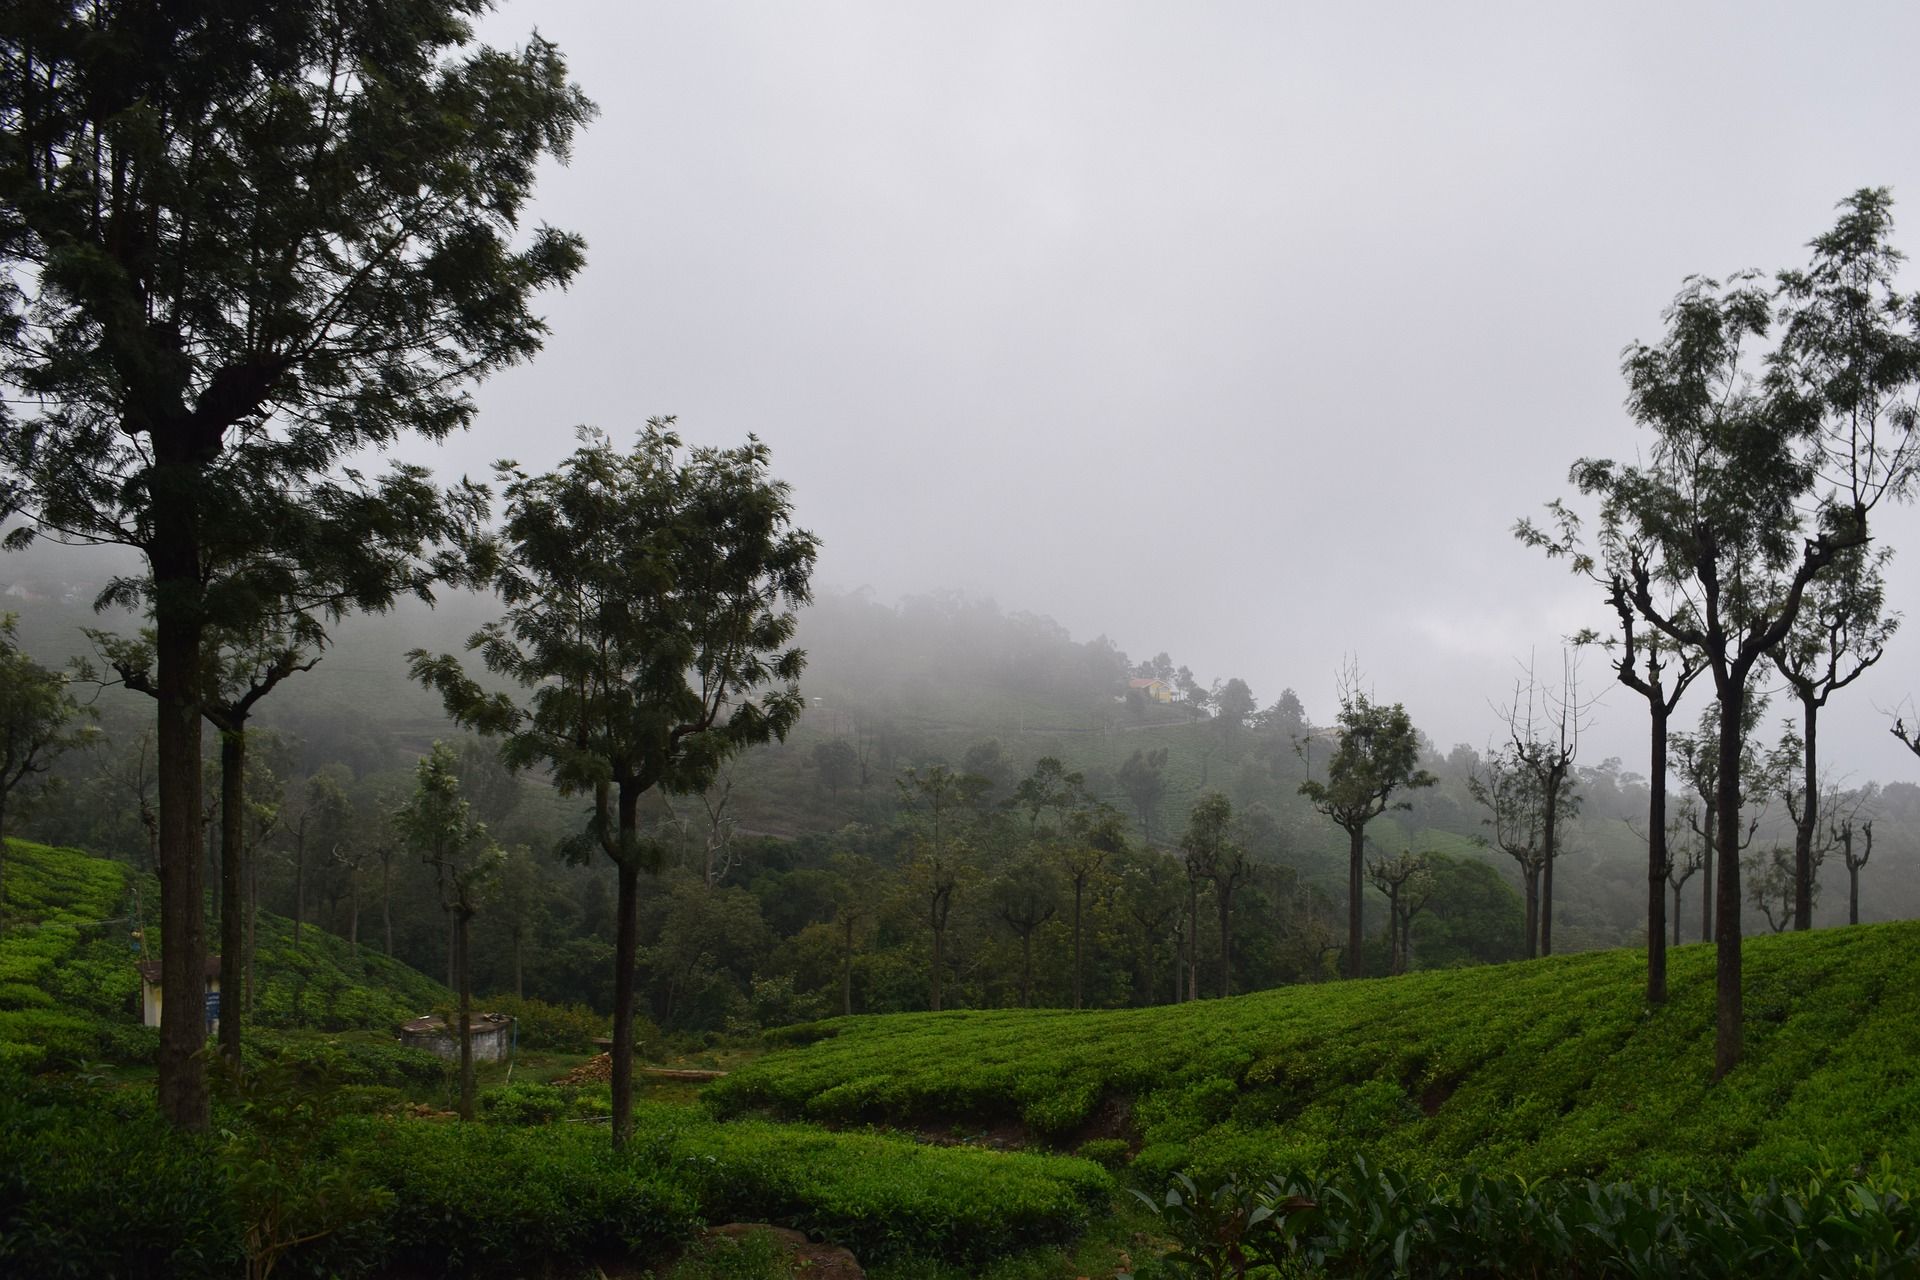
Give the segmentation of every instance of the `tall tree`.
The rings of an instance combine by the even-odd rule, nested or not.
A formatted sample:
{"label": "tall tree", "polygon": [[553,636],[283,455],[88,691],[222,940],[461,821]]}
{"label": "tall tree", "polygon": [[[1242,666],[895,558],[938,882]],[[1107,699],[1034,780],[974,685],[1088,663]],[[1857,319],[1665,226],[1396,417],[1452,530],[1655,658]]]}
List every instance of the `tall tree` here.
{"label": "tall tree", "polygon": [[1021,942],[1020,1008],[1031,1008],[1033,979],[1032,940],[1034,932],[1054,918],[1058,910],[1057,889],[1050,866],[1036,858],[1024,858],[1010,865],[994,883],[991,890],[996,915]]}
{"label": "tall tree", "polygon": [[472,417],[471,381],[537,351],[546,329],[529,304],[538,290],[570,280],[583,262],[578,238],[544,227],[516,246],[520,217],[542,158],[562,157],[592,106],[568,80],[557,49],[536,37],[519,53],[469,48],[474,0],[433,0],[411,5],[111,5],[49,0],[0,10],[0,341],[0,516],[24,514],[8,545],[40,536],[133,546],[146,558],[147,578],[109,593],[150,608],[155,626],[163,1013],[158,1063],[161,1112],[181,1128],[204,1128],[208,1118],[199,1005],[207,944],[202,917],[200,672],[208,627],[244,626],[290,596],[296,572],[323,572],[346,590],[383,570],[397,512],[443,512],[446,500],[415,467],[370,480],[350,460],[413,432],[438,439]]}
{"label": "tall tree", "polygon": [[992,784],[988,779],[968,774],[957,774],[942,764],[923,769],[909,767],[899,782],[901,797],[910,814],[912,858],[907,873],[907,891],[931,935],[931,964],[929,978],[929,1008],[936,1012],[942,1011],[946,936],[955,894],[970,871],[970,849],[961,828],[966,816]]}
{"label": "tall tree", "polygon": [[1162,747],[1151,750],[1135,750],[1116,772],[1116,778],[1138,815],[1145,844],[1151,849],[1153,841],[1154,819],[1166,790],[1165,769],[1168,758],[1168,748]]}
{"label": "tall tree", "polygon": [[[1685,590],[1685,610],[1666,608],[1649,587],[1635,589],[1638,615],[1674,642],[1703,654],[1718,703],[1716,942],[1716,1080],[1739,1062],[1743,1039],[1740,863],[1733,833],[1740,831],[1742,727],[1753,669],[1785,640],[1797,623],[1811,585],[1843,555],[1870,542],[1869,515],[1878,504],[1912,489],[1916,447],[1912,398],[1920,382],[1920,317],[1892,285],[1900,254],[1891,246],[1891,196],[1884,190],[1862,190],[1845,200],[1835,229],[1814,239],[1809,268],[1781,273],[1771,291],[1758,273],[1739,273],[1724,286],[1701,277],[1689,280],[1666,314],[1666,335],[1656,344],[1630,344],[1623,361],[1631,415],[1655,437],[1644,466],[1588,459],[1574,465],[1572,480],[1660,550],[1655,575]],[[1777,330],[1778,341],[1756,357],[1753,348]]]}
{"label": "tall tree", "polygon": [[418,762],[414,792],[395,813],[395,825],[405,843],[434,871],[442,907],[454,922],[453,966],[457,996],[459,1060],[459,1114],[463,1120],[474,1118],[475,1085],[471,1039],[472,989],[469,938],[473,917],[498,876],[503,855],[460,794],[453,749],[436,741],[430,754]]}
{"label": "tall tree", "polygon": [[1800,617],[1770,658],[1800,703],[1799,804],[1792,812],[1794,823],[1792,927],[1796,930],[1811,929],[1817,870],[1815,845],[1819,842],[1821,802],[1818,762],[1818,716],[1833,694],[1851,684],[1880,659],[1900,620],[1884,613],[1883,566],[1891,552],[1857,547],[1839,556],[1830,571],[1810,585]]}
{"label": "tall tree", "polygon": [[590,827],[568,847],[577,859],[597,848],[616,866],[618,883],[612,1083],[614,1143],[623,1147],[631,1133],[633,1022],[640,874],[659,865],[662,850],[640,832],[639,801],[654,788],[685,795],[708,787],[725,761],[748,745],[784,738],[803,710],[798,681],[806,656],[791,643],[797,606],[806,601],[818,544],[811,534],[792,528],[789,486],[768,476],[769,450],[755,438],[738,447],[684,449],[666,420],[653,420],[626,452],[597,431],[582,430],[581,447],[553,472],[536,476],[504,463],[506,515],[498,546],[475,549],[506,611],[468,640],[488,668],[526,689],[525,701],[480,687],[452,655],[409,654],[413,676],[441,693],[451,716],[472,729],[502,737],[501,757],[516,769],[544,765],[561,794],[593,797]]}
{"label": "tall tree", "polygon": [[1366,825],[1389,809],[1409,807],[1405,800],[1393,801],[1395,794],[1435,784],[1435,777],[1419,765],[1419,740],[1402,704],[1377,704],[1359,688],[1358,673],[1350,670],[1342,677],[1341,708],[1335,722],[1336,746],[1328,761],[1326,780],[1307,779],[1299,788],[1317,810],[1343,829],[1349,836],[1348,977],[1364,976],[1363,936],[1364,840]]}
{"label": "tall tree", "polygon": [[[1560,501],[1548,503],[1551,532],[1523,519],[1515,526],[1516,537],[1554,557],[1568,557],[1573,570],[1603,586],[1619,630],[1602,638],[1596,631],[1582,631],[1575,644],[1600,643],[1609,651],[1617,680],[1646,700],[1649,716],[1647,939],[1648,951],[1646,995],[1649,1005],[1664,1004],[1667,993],[1665,894],[1673,861],[1667,844],[1672,827],[1667,817],[1670,721],[1683,696],[1706,667],[1700,652],[1675,643],[1640,616],[1633,602],[1642,589],[1652,593],[1659,547],[1619,519],[1602,519],[1596,549],[1583,547],[1580,517]],[[1661,608],[1672,615],[1684,614],[1685,602],[1663,594]],[[1674,901],[1678,911],[1679,887],[1675,884]],[[1676,917],[1674,941],[1679,937]]]}
{"label": "tall tree", "polygon": [[[1212,883],[1220,933],[1220,993],[1223,998],[1231,994],[1231,911],[1234,896],[1251,874],[1251,864],[1231,832],[1232,806],[1227,797],[1216,790],[1204,793],[1194,806],[1181,845],[1190,881],[1190,924],[1197,944],[1197,885],[1202,879]],[[1195,959],[1189,997],[1197,999],[1198,963]]]}
{"label": "tall tree", "polygon": [[0,614],[0,929],[4,929],[4,876],[6,860],[5,838],[7,817],[40,785],[56,759],[82,740],[72,727],[81,714],[63,675],[38,665],[17,646],[14,614]]}
{"label": "tall tree", "polygon": [[[221,937],[220,982],[223,993],[243,990],[246,916],[245,906],[248,726],[259,702],[294,674],[309,671],[321,660],[316,651],[326,636],[311,614],[297,611],[289,618],[258,619],[254,625],[240,630],[210,628],[202,643],[203,666],[198,687],[202,717],[220,734],[219,775],[220,862],[218,904]],[[105,664],[127,689],[158,699],[159,687],[154,672],[157,645],[151,628],[132,638],[88,628],[84,632]],[[219,1020],[219,1042],[230,1071],[242,1068],[243,1010],[240,1002],[228,1001]],[[82,676],[92,676],[83,665]]]}

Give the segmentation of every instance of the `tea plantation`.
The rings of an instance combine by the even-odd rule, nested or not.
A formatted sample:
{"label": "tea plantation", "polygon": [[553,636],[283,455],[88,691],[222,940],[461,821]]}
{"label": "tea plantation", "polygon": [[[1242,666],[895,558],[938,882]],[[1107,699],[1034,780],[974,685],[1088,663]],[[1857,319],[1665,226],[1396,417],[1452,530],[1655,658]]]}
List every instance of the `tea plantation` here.
{"label": "tea plantation", "polygon": [[1903,1276],[1920,1274],[1920,1214],[1907,1199],[1920,1142],[1920,925],[1877,925],[1750,942],[1748,1058],[1729,1079],[1709,1085],[1712,950],[1689,946],[1674,954],[1671,1006],[1650,1012],[1640,1002],[1641,957],[1626,951],[1287,990],[1159,1009],[1107,1012],[965,1012],[831,1020],[772,1033],[768,1050],[707,1088],[697,1103],[643,1102],[629,1149],[610,1149],[605,1084],[552,1084],[593,1026],[587,1010],[540,1010],[557,1055],[486,1091],[476,1124],[435,1113],[447,1087],[443,1062],[393,1044],[386,1025],[447,998],[433,981],[314,929],[294,948],[285,922],[263,918],[257,974],[261,996],[244,1078],[218,1071],[213,1133],[183,1138],[161,1123],[151,1099],[152,1032],[136,1026],[129,923],[141,882],[123,867],[73,851],[14,844],[7,883],[10,927],[0,938],[0,1274],[91,1276],[656,1276],[673,1280],[772,1280],[797,1274],[775,1249],[730,1252],[696,1233],[725,1220],[777,1223],[853,1249],[878,1280],[1363,1276]]}
{"label": "tea plantation", "polygon": [[1822,1163],[1851,1168],[1889,1158],[1902,1169],[1920,1162],[1920,925],[1904,923],[1754,939],[1747,944],[1747,1059],[1726,1081],[1711,1085],[1713,948],[1693,945],[1673,952],[1670,1005],[1650,1013],[1641,999],[1644,956],[1625,950],[1303,988],[1155,1009],[1103,1012],[964,1012],[830,1021],[788,1031],[789,1039],[815,1042],[766,1056],[708,1090],[707,1099],[722,1115],[749,1112],[843,1124],[1019,1123],[1043,1145],[1127,1142],[1136,1178],[1161,1186],[1171,1172],[1258,1174],[1341,1165],[1355,1156],[1424,1176],[1474,1169],[1503,1175],[1633,1177],[1682,1188],[1793,1174]]}

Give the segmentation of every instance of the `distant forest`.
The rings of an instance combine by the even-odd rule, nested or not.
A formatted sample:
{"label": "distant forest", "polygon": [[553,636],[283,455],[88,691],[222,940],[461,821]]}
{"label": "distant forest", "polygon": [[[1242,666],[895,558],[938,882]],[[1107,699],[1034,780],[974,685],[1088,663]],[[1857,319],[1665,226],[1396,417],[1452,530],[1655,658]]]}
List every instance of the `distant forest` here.
{"label": "distant forest", "polygon": [[[1102,637],[1079,643],[1052,620],[950,593],[914,597],[890,607],[863,593],[823,593],[802,615],[807,711],[787,741],[746,751],[704,795],[650,796],[649,829],[663,851],[663,872],[643,882],[641,989],[652,1022],[668,1033],[737,1030],[841,1013],[924,1009],[932,1002],[936,922],[943,1008],[1072,1004],[1075,880],[1079,880],[1082,1002],[1092,1007],[1153,1003],[1332,978],[1344,940],[1346,836],[1300,795],[1300,783],[1325,768],[1330,710],[1304,706],[1290,690],[1253,691],[1232,676],[1202,681],[1165,654],[1135,660]],[[487,741],[454,730],[433,695],[408,681],[402,654],[410,647],[457,651],[491,606],[478,596],[457,597],[348,623],[313,671],[293,677],[259,715],[249,799],[258,906],[349,937],[441,977],[448,973],[448,929],[430,870],[401,851],[390,817],[413,785],[415,762],[439,739],[456,747],[463,793],[510,856],[498,886],[473,921],[476,990],[610,1009],[614,876],[603,860],[571,864],[555,851],[586,822],[586,803],[559,798],[540,775],[509,773]],[[1419,738],[1423,766],[1437,778],[1366,828],[1369,859],[1428,854],[1424,897],[1407,922],[1406,968],[1436,968],[1520,958],[1525,952],[1523,878],[1470,789],[1483,749]],[[1646,780],[1615,760],[1581,760],[1574,769],[1575,812],[1556,861],[1553,947],[1564,952],[1644,942]],[[17,827],[21,834],[152,866],[154,773],[150,702],[109,685],[93,694],[99,741],[61,761],[60,782]],[[1842,808],[1876,824],[1862,920],[1920,916],[1920,786],[1898,782],[1846,795]],[[49,666],[86,656],[80,627],[110,624],[87,608],[97,584],[21,576],[14,598],[24,647]],[[1188,884],[1182,850],[1195,804],[1209,791],[1224,795],[1249,870],[1230,890],[1229,971],[1222,975],[1217,883]],[[1047,763],[1080,779],[1083,805],[1112,814],[1120,839],[1078,874],[1059,812],[1022,803]],[[934,872],[925,856],[929,781],[951,783],[958,856]],[[1847,870],[1826,848],[1815,923],[1846,922]],[[1389,971],[1388,897],[1368,887],[1369,972]],[[1775,799],[1750,842],[1750,861],[1793,839],[1785,808]],[[1679,940],[1701,940],[1700,876],[1679,892]],[[1746,927],[1763,932],[1773,923],[1756,900]],[[218,779],[208,758],[209,816]]]}

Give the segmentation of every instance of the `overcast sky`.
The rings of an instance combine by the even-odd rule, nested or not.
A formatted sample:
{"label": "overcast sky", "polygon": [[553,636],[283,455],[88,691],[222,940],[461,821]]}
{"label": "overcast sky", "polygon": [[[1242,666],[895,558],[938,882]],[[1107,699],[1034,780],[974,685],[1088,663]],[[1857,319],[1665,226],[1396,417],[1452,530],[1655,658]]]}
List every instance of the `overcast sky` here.
{"label": "overcast sky", "polygon": [[[1920,7],[1794,5],[664,4],[593,0],[510,0],[482,26],[492,43],[552,38],[601,110],[568,166],[542,178],[537,216],[587,237],[590,263],[573,290],[545,301],[553,332],[542,357],[487,384],[478,427],[432,457],[439,468],[482,470],[495,456],[551,464],[583,421],[623,433],[653,414],[677,414],[687,437],[725,445],[757,432],[824,547],[818,581],[883,597],[956,587],[1055,618],[1082,640],[1104,632],[1136,659],[1164,649],[1204,680],[1239,674],[1265,703],[1291,685],[1324,723],[1344,654],[1439,743],[1486,742],[1521,657],[1607,615],[1596,592],[1512,541],[1512,522],[1560,493],[1576,456],[1632,454],[1637,434],[1622,413],[1621,347],[1658,336],[1660,311],[1688,273],[1794,265],[1849,191],[1884,183],[1906,198],[1904,244],[1920,246],[1920,179],[1911,94]],[[1876,711],[1920,690],[1918,621],[1866,682],[1837,698],[1822,742],[1855,777],[1920,777]],[[1585,754],[1642,762],[1642,703],[1612,692]],[[1920,600],[1920,523],[1909,509],[1881,526],[1900,553],[1894,603]]]}

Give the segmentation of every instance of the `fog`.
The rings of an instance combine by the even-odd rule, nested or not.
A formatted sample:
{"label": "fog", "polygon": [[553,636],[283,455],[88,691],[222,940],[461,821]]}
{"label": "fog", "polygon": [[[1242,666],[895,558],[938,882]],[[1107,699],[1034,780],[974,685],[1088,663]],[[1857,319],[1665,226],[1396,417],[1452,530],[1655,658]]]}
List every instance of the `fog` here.
{"label": "fog", "polygon": [[[1911,62],[1920,16],[1911,6],[1549,5],[683,5],[517,0],[484,21],[487,40],[518,44],[534,28],[558,44],[601,111],[566,166],[543,176],[536,217],[585,234],[589,266],[570,291],[543,301],[552,330],[544,355],[482,387],[477,426],[445,447],[408,450],[445,472],[557,461],[580,422],[623,433],[662,413],[701,443],[764,438],[806,524],[824,539],[819,581],[883,597],[957,588],[1055,618],[1082,639],[1103,632],[1137,659],[1165,650],[1203,679],[1242,676],[1265,703],[1294,686],[1317,721],[1332,718],[1336,670],[1350,657],[1438,743],[1487,741],[1524,657],[1608,617],[1598,592],[1512,540],[1513,521],[1566,492],[1566,467],[1580,455],[1631,456],[1638,437],[1621,408],[1620,349],[1659,332],[1661,310],[1689,273],[1797,265],[1843,195],[1876,184],[1906,196],[1904,244],[1920,245],[1920,153],[1912,146]],[[1911,778],[1920,765],[1886,734],[1884,711],[1916,692],[1917,627],[1830,710],[1824,757],[1855,777]],[[1622,689],[1598,710],[1584,759],[1618,754],[1642,769],[1642,705]],[[1878,526],[1900,553],[1889,585],[1895,607],[1920,598],[1920,524],[1904,509]],[[1587,687],[1608,690],[1610,673],[1592,660]]]}

